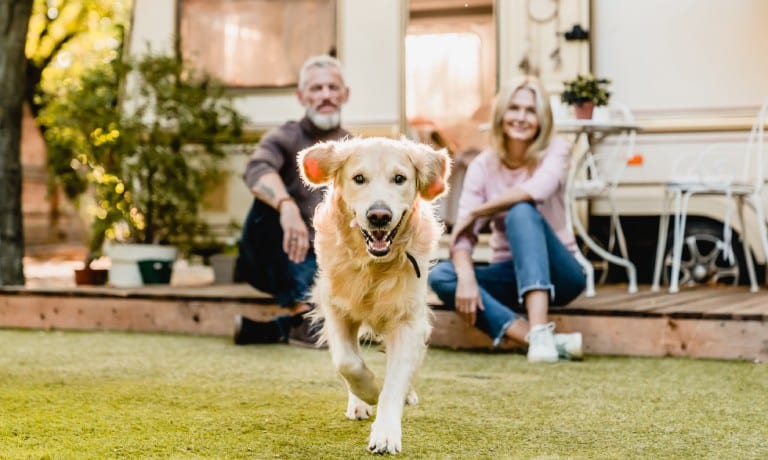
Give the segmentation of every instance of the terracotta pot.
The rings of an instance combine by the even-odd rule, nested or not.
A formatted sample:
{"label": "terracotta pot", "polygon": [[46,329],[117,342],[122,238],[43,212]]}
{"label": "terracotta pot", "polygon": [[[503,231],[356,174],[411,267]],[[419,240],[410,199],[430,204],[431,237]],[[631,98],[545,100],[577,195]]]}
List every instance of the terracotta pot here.
{"label": "terracotta pot", "polygon": [[76,269],[74,276],[76,285],[102,285],[106,284],[108,277],[108,269],[98,269],[84,268],[82,269]]}
{"label": "terracotta pot", "polygon": [[593,102],[585,102],[574,106],[574,111],[576,119],[590,119],[592,118],[595,105]]}

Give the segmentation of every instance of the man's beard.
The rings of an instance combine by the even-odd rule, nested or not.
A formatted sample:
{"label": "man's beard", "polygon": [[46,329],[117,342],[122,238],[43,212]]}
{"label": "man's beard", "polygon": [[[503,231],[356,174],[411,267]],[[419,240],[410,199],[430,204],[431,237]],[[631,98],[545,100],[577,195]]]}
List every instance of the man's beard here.
{"label": "man's beard", "polygon": [[309,118],[316,127],[322,130],[329,130],[337,128],[340,124],[340,113],[341,112],[337,111],[331,114],[320,114],[313,110],[309,110],[307,114]]}

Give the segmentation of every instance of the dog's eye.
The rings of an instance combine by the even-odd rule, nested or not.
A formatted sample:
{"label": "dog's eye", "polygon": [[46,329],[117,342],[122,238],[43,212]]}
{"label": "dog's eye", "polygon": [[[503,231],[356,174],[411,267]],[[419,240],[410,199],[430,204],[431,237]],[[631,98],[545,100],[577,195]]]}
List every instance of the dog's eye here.
{"label": "dog's eye", "polygon": [[400,174],[398,174],[394,176],[393,181],[396,184],[400,185],[406,182],[406,177]]}
{"label": "dog's eye", "polygon": [[360,185],[364,183],[365,183],[365,178],[363,175],[359,174],[353,177],[353,181],[357,184]]}

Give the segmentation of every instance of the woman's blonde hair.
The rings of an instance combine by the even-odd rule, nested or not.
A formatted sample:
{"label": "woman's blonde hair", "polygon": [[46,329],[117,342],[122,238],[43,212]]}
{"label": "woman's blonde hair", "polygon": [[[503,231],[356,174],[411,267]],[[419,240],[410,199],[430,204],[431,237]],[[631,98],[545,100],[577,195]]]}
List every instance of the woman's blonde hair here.
{"label": "woman's blonde hair", "polygon": [[543,155],[549,144],[553,128],[553,119],[550,104],[549,96],[542,84],[536,77],[524,75],[512,79],[501,88],[494,99],[492,111],[491,138],[490,142],[492,150],[502,159],[506,153],[506,137],[503,126],[503,118],[512,97],[519,89],[528,89],[533,93],[535,101],[535,108],[539,122],[539,126],[536,136],[524,155],[524,162],[529,167],[535,166]]}

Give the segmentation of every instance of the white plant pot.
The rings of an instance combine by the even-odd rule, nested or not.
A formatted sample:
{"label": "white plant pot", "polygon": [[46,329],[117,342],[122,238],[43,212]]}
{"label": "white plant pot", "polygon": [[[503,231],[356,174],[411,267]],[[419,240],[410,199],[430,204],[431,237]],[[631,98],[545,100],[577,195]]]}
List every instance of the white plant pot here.
{"label": "white plant pot", "polygon": [[170,246],[150,244],[133,244],[111,243],[105,246],[105,253],[111,260],[111,266],[109,270],[109,284],[115,287],[137,287],[144,285],[137,261],[151,259],[169,261],[175,261],[177,254],[177,248]]}

